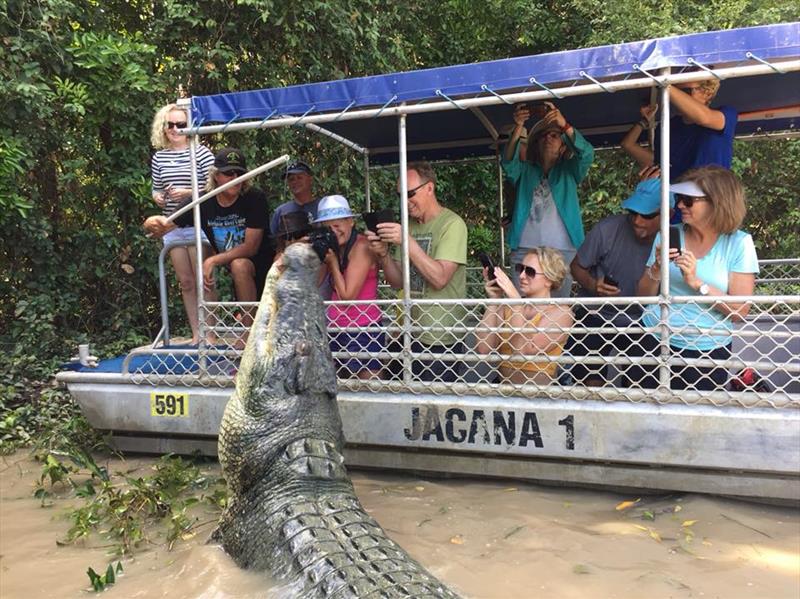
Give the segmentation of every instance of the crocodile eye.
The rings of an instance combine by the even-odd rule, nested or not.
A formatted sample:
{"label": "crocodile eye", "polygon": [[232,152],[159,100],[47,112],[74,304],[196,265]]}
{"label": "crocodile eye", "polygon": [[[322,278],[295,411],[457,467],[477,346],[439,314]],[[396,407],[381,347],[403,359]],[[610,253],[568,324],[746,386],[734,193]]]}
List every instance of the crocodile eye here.
{"label": "crocodile eye", "polygon": [[306,340],[296,341],[295,348],[295,352],[296,354],[304,357],[310,355],[310,345]]}

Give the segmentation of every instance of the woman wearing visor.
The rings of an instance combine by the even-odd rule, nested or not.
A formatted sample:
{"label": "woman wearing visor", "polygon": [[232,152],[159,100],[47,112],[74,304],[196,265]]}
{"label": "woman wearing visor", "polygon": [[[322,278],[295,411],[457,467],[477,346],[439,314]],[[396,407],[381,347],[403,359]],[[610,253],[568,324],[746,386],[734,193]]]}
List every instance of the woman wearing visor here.
{"label": "woman wearing visor", "polygon": [[[674,296],[750,296],[754,293],[755,277],[759,270],[757,256],[752,237],[739,229],[746,214],[744,190],[739,178],[729,170],[716,166],[707,166],[685,172],[679,183],[670,186],[682,216],[682,224],[675,227],[679,236],[679,247],[669,247],[669,295]],[[731,358],[733,322],[744,320],[751,306],[747,301],[732,301],[673,303],[669,307],[670,346],[679,356],[689,359],[702,358],[723,361]],[[729,369],[725,366],[715,367],[674,365],[672,369],[672,389],[725,390]],[[658,234],[638,288],[639,296],[653,296],[659,293],[662,268],[661,257],[661,238]],[[660,306],[651,304],[644,312],[643,321],[649,328],[660,324]],[[657,344],[651,336],[653,350]],[[653,379],[649,386],[656,386]]]}
{"label": "woman wearing visor", "polygon": [[[516,384],[533,383],[543,385],[551,384],[556,378],[558,363],[541,359],[541,355],[555,357],[561,354],[574,318],[569,306],[553,304],[519,305],[488,305],[480,324],[481,328],[509,328],[514,332],[494,332],[483,330],[476,333],[476,352],[483,354],[497,352],[505,357],[499,366],[500,382]],[[547,298],[563,284],[568,272],[567,266],[560,252],[551,248],[540,247],[530,250],[514,268],[520,280],[518,291],[509,277],[501,268],[495,266],[493,274],[484,267],[485,290],[491,299]]]}

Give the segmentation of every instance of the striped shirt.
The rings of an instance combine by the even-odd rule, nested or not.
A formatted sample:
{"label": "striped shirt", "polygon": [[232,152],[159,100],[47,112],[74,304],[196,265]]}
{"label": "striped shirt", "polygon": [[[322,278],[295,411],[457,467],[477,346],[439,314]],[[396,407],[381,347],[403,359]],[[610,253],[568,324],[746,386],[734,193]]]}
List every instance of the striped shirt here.
{"label": "striped shirt", "polygon": [[[151,160],[152,189],[153,193],[160,192],[164,193],[169,185],[178,188],[191,188],[191,166],[190,147],[180,150],[165,149],[155,152]],[[214,157],[209,149],[202,145],[197,148],[198,185],[201,190],[205,187],[209,169],[214,161]],[[167,198],[166,204],[163,210],[163,216],[169,216],[191,199],[189,198],[181,200]]]}

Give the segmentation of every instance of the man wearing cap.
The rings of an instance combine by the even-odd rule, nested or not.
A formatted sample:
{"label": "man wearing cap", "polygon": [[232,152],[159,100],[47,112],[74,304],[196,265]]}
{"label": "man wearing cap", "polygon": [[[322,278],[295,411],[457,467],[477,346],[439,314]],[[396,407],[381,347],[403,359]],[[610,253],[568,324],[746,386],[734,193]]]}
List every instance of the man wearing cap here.
{"label": "man wearing cap", "polygon": [[[223,266],[230,271],[234,284],[236,298],[241,302],[257,301],[263,289],[267,273],[272,263],[274,252],[266,232],[268,210],[266,196],[262,191],[250,186],[250,179],[223,191],[201,204],[201,226],[212,245],[215,253],[203,261],[204,286],[209,300],[216,301],[216,293],[214,272],[216,267]],[[247,172],[244,155],[237,148],[224,148],[217,153],[209,174],[206,192],[211,191]],[[177,226],[192,226],[192,212],[187,212],[176,219],[176,223],[168,222],[164,216],[154,216],[147,219],[144,224],[145,229],[159,236]]]}
{"label": "man wearing cap", "polygon": [[[408,212],[413,221],[409,225],[409,257],[411,265],[411,298],[437,301],[466,298],[466,276],[467,228],[462,218],[439,203],[436,194],[436,177],[432,168],[426,161],[408,164],[407,174],[408,194]],[[447,328],[463,325],[467,310],[461,305],[435,305],[413,306],[411,315],[413,325],[422,329],[412,344],[412,351],[439,353],[463,353],[463,342]],[[394,289],[403,289],[403,279],[401,261],[402,229],[399,223],[380,223],[377,232],[367,232],[372,251],[380,260],[387,281]],[[419,360],[413,362],[413,373],[419,380],[452,382],[458,379],[461,364],[457,362],[436,360]],[[388,252],[388,243],[394,246],[394,252]]]}
{"label": "man wearing cap", "polygon": [[316,217],[319,198],[315,198],[312,191],[313,181],[313,172],[307,163],[298,160],[289,164],[283,176],[293,199],[278,206],[273,213],[270,224],[270,230],[272,235],[278,234],[280,220],[283,215],[293,212],[304,211],[308,217],[308,222],[312,222]]}
{"label": "man wearing cap", "polygon": [[[578,297],[636,297],[638,283],[641,278],[655,238],[660,226],[661,186],[658,168],[652,167],[642,171],[643,180],[621,205],[628,213],[609,216],[597,223],[587,235],[570,266],[573,277],[579,284]],[[591,333],[571,335],[566,348],[572,356],[600,355],[609,356],[612,347],[627,355],[642,355],[641,334],[614,334]],[[635,304],[605,304],[577,305],[575,311],[577,326],[592,328],[619,328],[636,326],[642,314],[642,306]],[[606,365],[587,365],[576,363],[569,370],[576,383],[591,386],[601,386],[606,380]],[[639,380],[641,374],[638,369],[618,366],[627,380],[622,386],[629,386],[632,381]],[[670,193],[670,207],[674,207],[674,198]]]}

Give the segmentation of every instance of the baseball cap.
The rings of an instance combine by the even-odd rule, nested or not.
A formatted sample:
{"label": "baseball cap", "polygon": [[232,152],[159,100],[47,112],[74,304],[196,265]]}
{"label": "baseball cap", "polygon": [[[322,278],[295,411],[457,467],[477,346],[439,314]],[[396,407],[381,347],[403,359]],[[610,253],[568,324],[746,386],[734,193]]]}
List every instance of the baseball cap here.
{"label": "baseball cap", "polygon": [[695,197],[705,197],[707,194],[693,181],[686,181],[670,185],[670,191],[676,194]]}
{"label": "baseball cap", "polygon": [[217,152],[215,156],[214,165],[218,171],[224,174],[235,174],[240,175],[247,172],[246,164],[243,153],[238,149],[230,147],[226,147]]}
{"label": "baseball cap", "polygon": [[309,216],[305,211],[299,210],[280,215],[278,222],[278,229],[276,234],[271,237],[275,239],[283,239],[290,240],[297,239],[306,235],[311,232],[312,228],[309,222]]}
{"label": "baseball cap", "polygon": [[[661,207],[661,178],[655,178],[653,179],[648,179],[639,183],[632,194],[628,198],[622,202],[622,207],[628,210],[641,214],[653,214],[660,211]],[[669,205],[673,208],[675,203],[674,194],[670,193]]]}
{"label": "baseball cap", "polygon": [[287,167],[283,175],[285,179],[289,174],[305,173],[309,175],[313,175],[312,171],[310,167],[306,162],[298,160],[290,163]]}
{"label": "baseball cap", "polygon": [[350,218],[354,216],[347,200],[343,195],[330,195],[322,198],[319,203],[317,210],[317,216],[313,224],[341,218]]}

